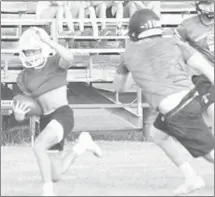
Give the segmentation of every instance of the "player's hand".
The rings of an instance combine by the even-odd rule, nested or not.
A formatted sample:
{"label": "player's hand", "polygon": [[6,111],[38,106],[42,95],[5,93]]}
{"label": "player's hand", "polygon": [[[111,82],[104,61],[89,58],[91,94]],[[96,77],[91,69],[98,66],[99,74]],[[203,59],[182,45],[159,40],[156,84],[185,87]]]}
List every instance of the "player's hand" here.
{"label": "player's hand", "polygon": [[16,120],[21,121],[23,121],[25,118],[25,116],[30,110],[29,106],[24,103],[25,102],[15,101],[17,102],[13,103],[13,107],[12,105],[13,110]]}
{"label": "player's hand", "polygon": [[47,35],[46,35],[42,33],[41,32],[37,27],[33,27],[32,30],[33,28],[35,38],[40,40],[45,43],[46,43],[51,40],[50,39]]}

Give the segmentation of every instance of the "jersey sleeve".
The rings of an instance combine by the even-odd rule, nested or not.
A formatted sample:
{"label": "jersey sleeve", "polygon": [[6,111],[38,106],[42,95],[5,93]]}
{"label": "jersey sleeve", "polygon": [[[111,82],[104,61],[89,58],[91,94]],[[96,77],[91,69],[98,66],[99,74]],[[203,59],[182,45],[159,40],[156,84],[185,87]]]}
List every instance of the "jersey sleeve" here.
{"label": "jersey sleeve", "polygon": [[65,70],[69,69],[71,64],[69,64],[71,63],[67,61],[62,58],[59,53],[57,53],[51,57],[50,58],[51,64],[54,66],[59,67]]}
{"label": "jersey sleeve", "polygon": [[22,92],[23,93],[27,95],[30,95],[30,93],[27,89],[25,85],[24,78],[25,73],[26,72],[22,71],[18,74],[17,80],[17,84],[19,88]]}
{"label": "jersey sleeve", "polygon": [[187,41],[188,36],[186,28],[184,24],[185,23],[181,23],[174,31],[175,36],[181,40],[186,41]]}
{"label": "jersey sleeve", "polygon": [[52,64],[52,66],[58,66],[61,58],[59,54],[60,53],[56,53],[52,56],[48,58],[50,59],[47,61],[51,62],[49,63]]}

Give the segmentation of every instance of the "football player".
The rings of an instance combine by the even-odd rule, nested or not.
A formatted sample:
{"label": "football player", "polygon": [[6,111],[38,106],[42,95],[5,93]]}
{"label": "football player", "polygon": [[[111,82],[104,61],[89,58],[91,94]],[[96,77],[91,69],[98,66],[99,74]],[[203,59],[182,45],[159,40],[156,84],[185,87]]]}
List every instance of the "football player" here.
{"label": "football player", "polygon": [[[214,1],[207,0],[209,1],[196,1],[195,4],[198,15],[194,16],[183,21],[177,28],[175,32],[176,36],[177,36],[182,40],[188,43],[202,54],[210,62],[213,67],[214,65]],[[214,132],[214,87],[206,77],[202,74],[192,69],[191,72],[192,76],[192,80],[195,85],[199,95],[198,99],[201,104],[203,117],[205,118],[206,122],[208,122]]]}
{"label": "football player", "polygon": [[[67,98],[67,72],[73,60],[73,54],[68,50],[59,44],[50,39],[49,35],[44,30],[40,28],[33,27],[26,30],[22,35],[19,40],[20,59],[21,59],[24,69],[18,76],[17,81],[18,85],[24,94],[28,95],[36,100],[42,108],[43,114],[40,118],[40,131],[36,137],[33,149],[39,167],[43,182],[43,196],[54,196],[53,183],[59,181],[62,175],[68,170],[70,166],[75,160],[79,156],[87,150],[92,151],[96,156],[101,156],[101,150],[94,142],[88,133],[81,133],[77,141],[71,151],[64,155],[62,155],[64,146],[64,140],[72,130],[74,125],[74,118],[73,111],[69,106]],[[29,110],[28,105],[23,102],[16,102],[13,107],[13,109],[16,120],[21,121],[25,119],[26,114]],[[50,56],[51,51],[54,51],[54,55]]]}
{"label": "football player", "polygon": [[214,163],[214,139],[211,132],[205,123],[201,115],[201,109],[200,104],[195,97],[195,90],[187,70],[191,67],[196,69],[207,77],[211,84],[214,84],[214,69],[204,57],[193,48],[175,38],[162,37],[163,32],[161,26],[158,16],[150,9],[143,9],[134,13],[129,22],[129,36],[131,41],[127,46],[124,55],[124,59],[118,68],[114,82],[115,90],[119,92],[127,89],[126,84],[131,75],[136,83],[141,88],[143,93],[151,107],[159,113],[154,122],[154,128],[152,134],[154,142],[162,149],[175,165],[179,168],[180,172],[184,175],[185,181],[180,187],[175,190],[175,195],[183,195],[201,188],[204,186],[204,181],[191,167],[184,157],[180,144],[184,146],[194,158],[201,157],[205,158],[209,162]]}

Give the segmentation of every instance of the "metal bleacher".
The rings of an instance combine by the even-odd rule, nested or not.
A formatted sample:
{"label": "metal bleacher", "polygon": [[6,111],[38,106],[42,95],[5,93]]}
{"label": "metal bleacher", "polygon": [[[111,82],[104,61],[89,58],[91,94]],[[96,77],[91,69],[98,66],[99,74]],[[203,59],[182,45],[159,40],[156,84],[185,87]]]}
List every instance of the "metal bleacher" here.
{"label": "metal bleacher", "polygon": [[[119,59],[119,55],[123,53],[128,37],[126,36],[110,35],[93,37],[95,36],[82,36],[60,35],[58,34],[56,22],[55,20],[41,20],[35,19],[35,6],[35,2],[24,2],[19,2],[19,5],[13,7],[1,6],[1,32],[1,82],[7,84],[12,84],[16,83],[16,77],[22,68],[21,63],[18,58],[17,42],[24,29],[31,26],[36,26],[46,28],[53,40],[58,42],[67,40],[66,45],[68,47],[68,41],[84,43],[92,41],[96,43],[101,43],[116,42],[120,43],[120,45],[105,47],[100,45],[95,48],[94,47],[86,48],[69,48],[75,55],[74,67],[72,67],[68,72],[67,78],[70,83],[75,82],[80,82],[88,84],[88,88],[97,87],[95,84],[111,84],[113,80],[116,66]],[[124,116],[128,116],[126,113],[132,114],[132,119],[138,119],[138,121],[134,121],[137,128],[142,128],[143,108],[148,108],[148,104],[142,102],[142,96],[141,91],[137,86],[131,91],[135,94],[132,100],[127,103],[123,103],[119,101],[119,94],[115,93],[111,96],[104,92],[94,89],[91,90],[96,92],[110,102],[103,104],[75,104],[70,106],[73,108],[98,108],[123,109]],[[192,1],[162,1],[161,6],[161,22],[168,37],[171,33],[173,28],[177,26],[182,20],[196,14]],[[4,114],[11,114],[11,102],[7,101],[1,101],[1,107]],[[116,19],[106,19],[107,26],[114,29],[116,26]],[[108,70],[104,68],[110,63],[108,58],[112,56],[115,57],[115,62],[110,64],[115,64]],[[89,19],[85,19],[85,28],[90,28],[91,26]],[[123,19],[123,26],[127,27],[129,19]],[[101,56],[107,59],[107,61],[96,60]],[[79,19],[73,19],[74,23],[78,24]],[[101,22],[101,19],[97,19],[98,26]],[[8,33],[6,34],[2,33],[4,29]],[[84,60],[82,63],[79,59]],[[8,42],[10,46],[8,48]]]}

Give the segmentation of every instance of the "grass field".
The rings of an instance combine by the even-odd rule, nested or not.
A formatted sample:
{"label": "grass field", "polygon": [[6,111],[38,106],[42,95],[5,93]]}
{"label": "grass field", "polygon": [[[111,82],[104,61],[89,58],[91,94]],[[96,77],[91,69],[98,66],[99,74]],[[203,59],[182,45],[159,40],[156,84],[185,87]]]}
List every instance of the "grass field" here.
{"label": "grass field", "polygon": [[[103,158],[99,159],[95,157],[90,153],[86,153],[76,161],[69,171],[64,177],[62,181],[56,185],[56,193],[60,196],[66,195],[71,196],[75,195],[96,196],[156,196],[154,195],[162,196],[166,195],[169,196],[173,195],[173,190],[183,181],[182,176],[175,167],[159,149],[155,145],[150,143],[122,141],[99,141],[97,142],[105,152]],[[35,160],[30,147],[25,145],[14,147],[1,147],[1,196],[36,196],[40,195],[41,189],[41,180]],[[214,167],[201,159],[193,160],[185,151],[184,153],[189,161],[190,160],[193,166],[203,177],[206,183],[206,187],[199,191],[189,194],[195,196],[214,196]],[[67,144],[66,150],[70,148],[72,144]]]}

